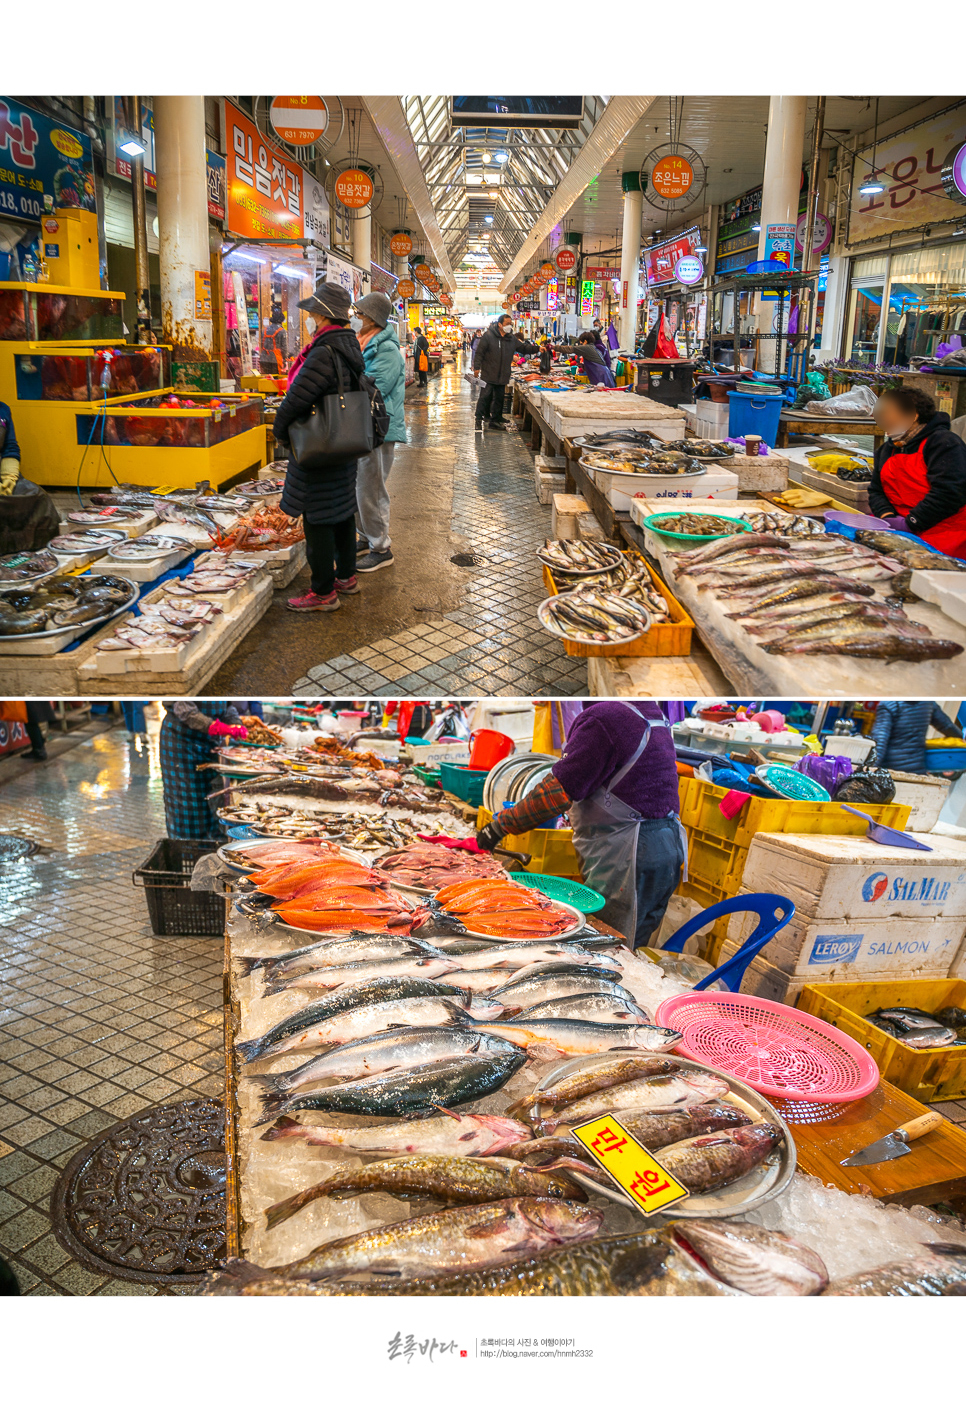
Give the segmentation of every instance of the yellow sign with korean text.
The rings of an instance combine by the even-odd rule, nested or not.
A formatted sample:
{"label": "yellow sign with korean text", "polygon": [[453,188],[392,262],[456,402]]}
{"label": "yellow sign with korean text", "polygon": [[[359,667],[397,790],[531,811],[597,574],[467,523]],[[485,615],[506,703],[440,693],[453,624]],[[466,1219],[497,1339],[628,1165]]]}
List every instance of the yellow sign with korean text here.
{"label": "yellow sign with korean text", "polygon": [[611,1115],[604,1115],[582,1124],[569,1127],[573,1134],[623,1191],[639,1211],[646,1216],[662,1211],[689,1196],[689,1191],[681,1184]]}

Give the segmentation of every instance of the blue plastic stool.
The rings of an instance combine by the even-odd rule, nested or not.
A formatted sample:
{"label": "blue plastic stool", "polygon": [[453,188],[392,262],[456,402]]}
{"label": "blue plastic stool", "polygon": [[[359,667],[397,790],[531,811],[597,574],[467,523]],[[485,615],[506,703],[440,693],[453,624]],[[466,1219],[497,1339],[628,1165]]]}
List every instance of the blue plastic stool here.
{"label": "blue plastic stool", "polygon": [[681,953],[688,939],[720,917],[734,913],[751,911],[758,915],[758,925],[742,946],[729,960],[693,987],[698,992],[721,980],[730,992],[739,992],[743,977],[752,960],[791,919],[795,911],[795,904],[784,897],[767,893],[755,893],[729,899],[710,906],[679,929],[660,949],[672,953]]}

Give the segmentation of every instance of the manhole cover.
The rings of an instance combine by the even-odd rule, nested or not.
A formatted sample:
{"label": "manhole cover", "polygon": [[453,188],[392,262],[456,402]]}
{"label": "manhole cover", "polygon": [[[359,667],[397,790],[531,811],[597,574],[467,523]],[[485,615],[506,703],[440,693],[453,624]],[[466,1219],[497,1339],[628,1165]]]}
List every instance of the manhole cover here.
{"label": "manhole cover", "polygon": [[93,1270],[123,1279],[174,1285],[201,1276],[224,1261],[225,1183],[224,1110],[220,1102],[204,1098],[149,1109],[108,1129],[81,1149],[66,1166],[53,1192],[51,1205],[55,1235],[63,1247]]}
{"label": "manhole cover", "polygon": [[35,842],[15,835],[0,834],[0,862],[7,862],[28,857],[37,852],[38,846]]}
{"label": "manhole cover", "polygon": [[461,552],[450,558],[451,562],[460,567],[467,568],[479,566],[486,563],[485,557],[473,553]]}

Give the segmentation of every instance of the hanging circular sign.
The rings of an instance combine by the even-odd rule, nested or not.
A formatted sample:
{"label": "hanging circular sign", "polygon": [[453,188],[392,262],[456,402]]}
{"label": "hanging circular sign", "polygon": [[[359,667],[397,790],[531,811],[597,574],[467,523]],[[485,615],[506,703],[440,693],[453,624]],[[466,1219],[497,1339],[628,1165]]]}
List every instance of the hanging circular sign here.
{"label": "hanging circular sign", "polygon": [[944,162],[941,174],[941,179],[946,195],[951,199],[959,203],[966,203],[966,143],[952,149]]}
{"label": "hanging circular sign", "polygon": [[557,250],[554,260],[558,269],[565,272],[571,270],[575,267],[577,259],[576,255],[572,249],[568,248],[562,248]]}
{"label": "hanging circular sign", "polygon": [[446,293],[441,293],[439,299],[442,304],[446,306],[450,306],[452,302],[452,298],[450,294]]}
{"label": "hanging circular sign", "polygon": [[700,282],[704,275],[704,264],[700,257],[693,255],[687,255],[678,259],[674,266],[674,277],[683,284],[689,286]]}
{"label": "hanging circular sign", "polygon": [[345,207],[351,209],[360,209],[371,203],[375,190],[372,179],[364,171],[354,168],[349,168],[338,175],[335,181],[335,192],[337,200]]}
{"label": "hanging circular sign", "polygon": [[412,238],[406,233],[400,232],[392,235],[390,242],[390,248],[393,255],[398,256],[407,256],[412,252],[413,244]]}
{"label": "hanging circular sign", "polygon": [[[812,254],[821,254],[831,244],[833,232],[833,225],[824,214],[817,213],[814,220]],[[799,251],[803,251],[807,227],[807,215],[803,215],[798,221],[796,228],[795,243]]]}
{"label": "hanging circular sign", "polygon": [[414,296],[416,290],[415,283],[410,280],[402,280],[397,284],[396,291],[397,296],[403,299],[408,299]]}
{"label": "hanging circular sign", "polygon": [[509,310],[511,305],[511,301],[509,300],[505,300],[501,303],[501,307],[505,310]]}
{"label": "hanging circular sign", "polygon": [[667,199],[676,200],[687,194],[694,181],[694,171],[689,161],[684,156],[673,155],[662,157],[655,165],[651,173],[651,183],[656,193]]}
{"label": "hanging circular sign", "polygon": [[296,146],[310,145],[319,139],[325,132],[329,120],[328,107],[321,96],[277,96],[272,99],[269,116],[272,128],[283,141]]}
{"label": "hanging circular sign", "polygon": [[428,264],[421,262],[415,266],[414,271],[416,278],[420,281],[425,283],[432,275],[432,271]]}
{"label": "hanging circular sign", "polygon": [[549,261],[541,264],[540,272],[545,275],[548,279],[555,273],[554,265]]}
{"label": "hanging circular sign", "polygon": [[[521,298],[522,294],[521,291],[514,291],[510,296],[510,300],[514,303],[518,302]],[[504,303],[504,308],[508,305]]]}

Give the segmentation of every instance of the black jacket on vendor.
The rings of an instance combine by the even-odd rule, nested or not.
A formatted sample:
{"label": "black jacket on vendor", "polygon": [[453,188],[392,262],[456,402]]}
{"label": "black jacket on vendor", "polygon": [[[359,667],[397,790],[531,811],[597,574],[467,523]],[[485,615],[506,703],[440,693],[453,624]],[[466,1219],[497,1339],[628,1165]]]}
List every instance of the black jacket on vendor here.
{"label": "black jacket on vendor", "polygon": [[540,348],[511,332],[502,337],[498,329],[498,323],[494,322],[480,338],[473,360],[473,369],[486,384],[505,385],[509,383],[514,356],[521,354],[537,354]]}
{"label": "black jacket on vendor", "polygon": [[882,468],[894,454],[915,454],[921,449],[925,461],[928,481],[928,492],[907,515],[909,529],[919,535],[951,517],[966,506],[966,443],[950,429],[950,416],[942,411],[932,416],[917,433],[900,446],[888,440],[878,448],[875,454],[873,475],[869,487],[869,506],[876,516],[900,514],[883,489]]}
{"label": "black jacket on vendor", "polygon": [[[366,373],[358,338],[349,328],[338,327],[323,332],[317,337],[277,411],[273,430],[276,440],[287,446],[289,428],[294,421],[306,417],[316,403],[326,396],[337,392],[339,383],[336,368],[336,351],[341,355],[343,382],[356,389],[359,375]],[[305,470],[290,458],[280,507],[288,516],[301,516],[311,525],[337,524],[353,515],[356,509],[356,461],[316,470]]]}

